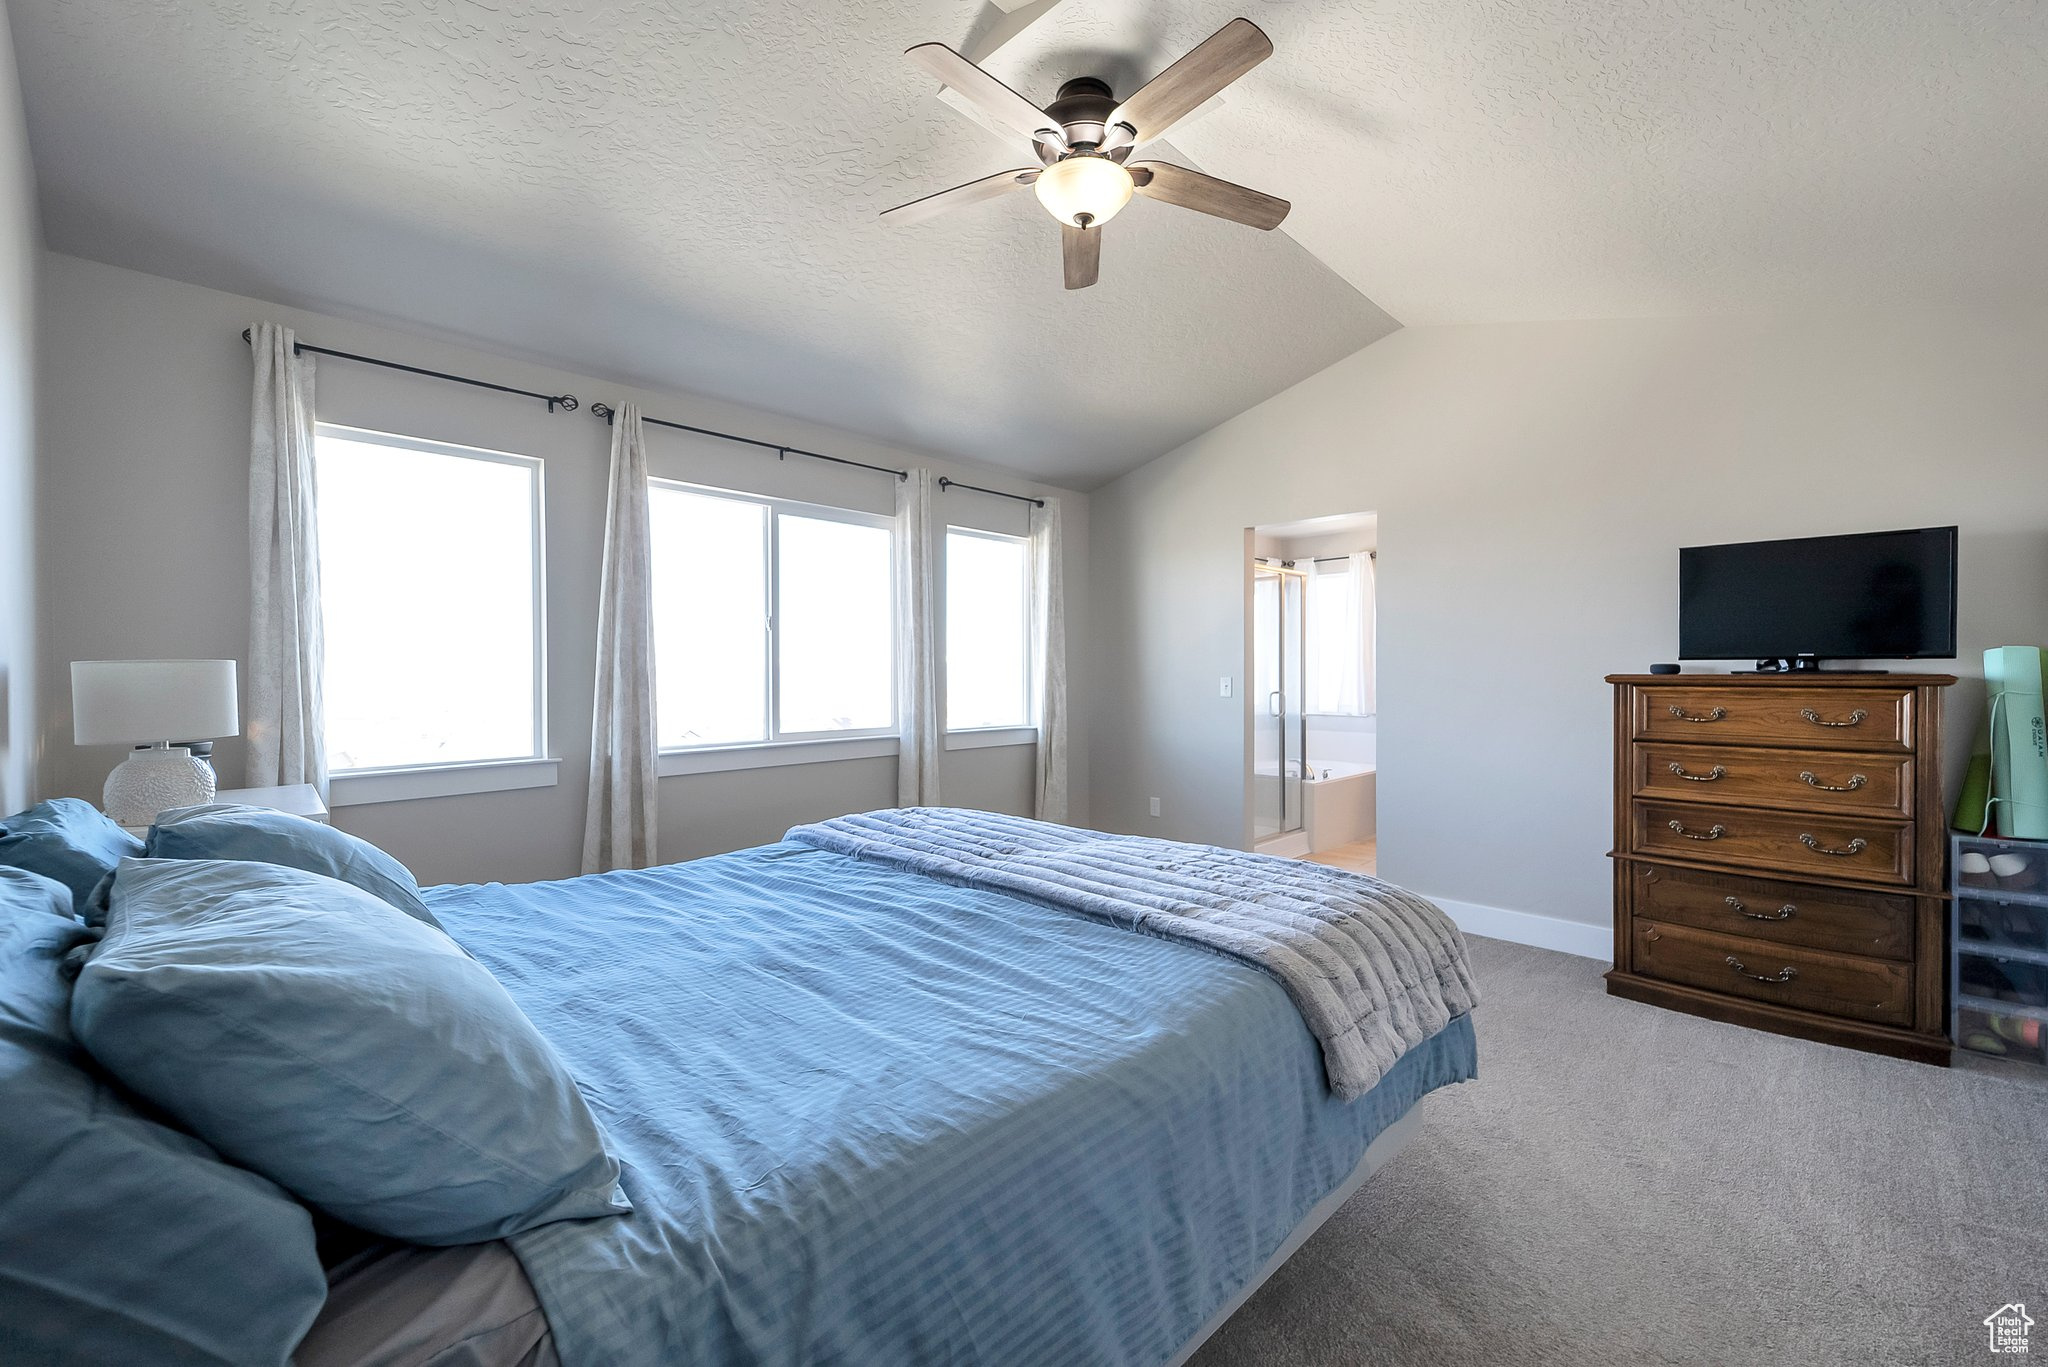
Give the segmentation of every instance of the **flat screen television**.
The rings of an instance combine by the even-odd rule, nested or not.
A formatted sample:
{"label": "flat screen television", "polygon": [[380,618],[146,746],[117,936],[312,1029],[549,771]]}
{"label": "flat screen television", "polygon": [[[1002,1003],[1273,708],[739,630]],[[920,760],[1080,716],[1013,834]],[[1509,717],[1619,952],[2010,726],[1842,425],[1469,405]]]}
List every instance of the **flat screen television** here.
{"label": "flat screen television", "polygon": [[1951,658],[1957,653],[1957,527],[1947,527],[1682,548],[1680,552],[1680,657],[1699,660],[1754,659],[1761,670],[1815,668],[1821,660]]}

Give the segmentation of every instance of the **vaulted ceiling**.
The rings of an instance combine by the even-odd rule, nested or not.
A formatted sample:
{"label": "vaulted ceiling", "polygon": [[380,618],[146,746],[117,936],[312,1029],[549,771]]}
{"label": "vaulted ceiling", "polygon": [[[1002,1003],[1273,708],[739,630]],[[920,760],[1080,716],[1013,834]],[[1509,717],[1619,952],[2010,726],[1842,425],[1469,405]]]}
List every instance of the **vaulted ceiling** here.
{"label": "vaulted ceiling", "polygon": [[[1145,461],[1405,323],[2048,299],[2048,2],[2036,0],[1192,0],[729,1],[716,6],[623,0],[11,0],[49,243],[60,250],[292,304],[389,322],[651,386],[703,392],[1086,488]],[[1271,235],[1141,199],[1106,228],[1102,284],[1062,291],[1056,226],[1025,192],[907,229],[876,220],[889,205],[1025,162],[1020,150],[950,110],[900,52],[922,40],[953,42],[1041,102],[1069,75],[1100,74],[1125,93],[1239,12],[1268,30],[1278,53],[1172,135],[1172,158],[1292,199],[1294,215]]]}

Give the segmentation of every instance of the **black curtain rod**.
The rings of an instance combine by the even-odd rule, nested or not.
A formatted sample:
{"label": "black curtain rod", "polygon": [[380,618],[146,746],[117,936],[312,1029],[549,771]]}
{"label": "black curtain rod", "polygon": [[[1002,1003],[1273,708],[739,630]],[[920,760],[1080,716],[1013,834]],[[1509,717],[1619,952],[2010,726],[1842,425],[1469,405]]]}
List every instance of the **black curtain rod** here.
{"label": "black curtain rod", "polygon": [[979,493],[1026,503],[1039,507],[1045,506],[1045,499],[1015,494],[965,483],[941,477],[937,482],[942,491],[955,487]]}
{"label": "black curtain rod", "polygon": [[[580,404],[572,394],[551,395],[377,358],[320,347],[294,340],[294,354],[311,353],[385,368],[466,385],[540,400],[546,403],[551,414],[559,407],[566,411],[575,411]],[[244,329],[241,334],[243,340],[253,345],[251,329]]]}
{"label": "black curtain rod", "polygon": [[[744,436],[642,415],[641,421],[645,423],[746,444],[777,452],[779,461],[792,454],[891,475],[900,480],[908,480],[908,471],[858,461]],[[592,404],[590,411],[612,425],[616,412],[613,407],[600,401]]]}

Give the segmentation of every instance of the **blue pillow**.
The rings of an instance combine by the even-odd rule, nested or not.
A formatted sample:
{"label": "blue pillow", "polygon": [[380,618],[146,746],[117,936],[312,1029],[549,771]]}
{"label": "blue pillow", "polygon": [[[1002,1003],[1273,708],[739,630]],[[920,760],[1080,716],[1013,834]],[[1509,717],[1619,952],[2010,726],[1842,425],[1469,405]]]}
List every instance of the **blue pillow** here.
{"label": "blue pillow", "polygon": [[563,1062],[496,980],[445,935],[352,886],[312,873],[256,862],[130,859],[120,863],[112,883],[103,938],[79,972],[71,1020],[79,1038],[106,1069],[225,1154],[350,1225],[423,1245],[481,1242],[563,1219],[601,1216],[631,1209],[618,1185],[619,1165]]}
{"label": "blue pillow", "polygon": [[71,889],[74,907],[84,908],[97,883],[123,858],[143,854],[143,842],[127,832],[89,803],[77,798],[61,798],[40,803],[0,823],[0,866],[16,867],[51,878]]}
{"label": "blue pillow", "polygon": [[0,868],[0,1231],[0,1361],[15,1363],[285,1363],[323,1305],[326,1289],[309,1212],[269,1180],[227,1163],[200,1141],[143,1114],[124,1098],[78,1045],[67,1022],[73,987],[61,961],[92,934],[72,917],[61,885],[18,869]]}
{"label": "blue pillow", "polygon": [[227,804],[211,804],[161,812],[149,833],[146,850],[132,851],[161,859],[255,861],[309,871],[359,887],[416,919],[441,928],[421,898],[417,882],[402,863],[372,844],[327,825],[271,809]]}

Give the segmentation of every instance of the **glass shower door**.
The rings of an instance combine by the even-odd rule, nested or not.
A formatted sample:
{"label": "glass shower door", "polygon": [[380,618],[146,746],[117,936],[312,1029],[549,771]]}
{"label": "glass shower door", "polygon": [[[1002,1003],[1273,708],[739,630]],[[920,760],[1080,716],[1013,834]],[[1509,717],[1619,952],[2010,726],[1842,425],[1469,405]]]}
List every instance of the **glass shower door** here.
{"label": "glass shower door", "polygon": [[1270,707],[1270,700],[1280,691],[1280,573],[1260,568],[1255,574],[1253,598],[1253,645],[1254,667],[1251,698],[1253,713],[1253,827],[1255,843],[1280,834],[1283,809],[1282,717]]}
{"label": "glass shower door", "polygon": [[1254,669],[1253,827],[1255,842],[1301,830],[1303,825],[1303,782],[1305,759],[1304,657],[1305,622],[1304,575],[1290,569],[1260,565],[1255,571],[1253,599]]}

